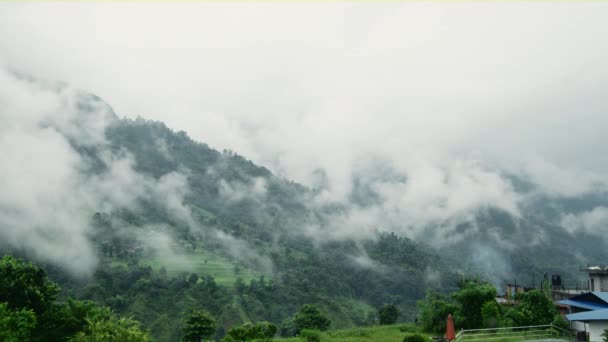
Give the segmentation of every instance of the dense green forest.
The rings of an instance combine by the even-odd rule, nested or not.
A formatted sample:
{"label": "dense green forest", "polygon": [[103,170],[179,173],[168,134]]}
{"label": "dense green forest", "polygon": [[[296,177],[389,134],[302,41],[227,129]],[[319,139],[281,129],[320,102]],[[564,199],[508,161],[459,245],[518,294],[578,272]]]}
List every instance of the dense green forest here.
{"label": "dense green forest", "polygon": [[[36,260],[61,288],[57,299],[88,300],[110,309],[113,313],[139,321],[155,341],[177,341],[182,338],[185,315],[194,310],[205,310],[217,323],[216,338],[224,337],[231,328],[250,322],[271,322],[285,335],[293,334],[293,317],[305,304],[314,304],[327,315],[330,329],[379,324],[378,309],[392,303],[400,313],[398,322],[414,321],[419,313],[417,304],[430,291],[440,294],[455,290],[459,279],[465,274],[492,280],[496,285],[514,279],[528,282],[534,273],[553,272],[572,275],[580,257],[599,261],[605,254],[601,241],[582,235],[577,243],[588,244],[576,260],[572,250],[558,250],[552,246],[569,246],[571,238],[564,230],[545,222],[562,206],[587,206],[606,200],[603,196],[573,199],[536,197],[520,218],[515,218],[497,209],[487,208],[478,212],[473,223],[461,225],[458,229],[467,238],[433,247],[433,239],[450,239],[433,235],[434,227],[428,227],[430,239],[417,242],[379,226],[374,236],[333,239],[313,236],[306,227],[319,227],[323,233],[331,233],[330,219],[349,211],[345,203],[312,204],[320,189],[309,188],[285,179],[231,151],[220,152],[190,138],[183,132],[175,132],[159,122],[114,118],[104,132],[111,154],[129,157],[137,173],[160,185],[183,181],[185,190],[172,208],[157,201],[163,194],[139,198],[131,206],[88,212],[91,228],[87,236],[93,244],[98,261],[90,276],[79,276],[54,263]],[[92,178],[107,171],[108,166],[100,148],[71,140],[72,147],[88,162],[86,171]],[[515,243],[519,239],[529,239],[536,234],[533,229],[515,229],[523,225],[549,232],[542,243],[524,253],[497,242],[497,235]],[[364,199],[374,199],[373,189],[358,186],[352,202],[365,207]],[[31,260],[27,250],[0,243],[1,251]],[[505,254],[504,260],[484,259],[483,252],[487,247]],[[468,231],[480,226],[489,227],[472,236]],[[522,182],[521,191],[525,192],[529,186]]]}
{"label": "dense green forest", "polygon": [[[119,315],[114,308],[103,306],[89,300],[58,300],[59,286],[49,279],[44,269],[11,256],[4,256],[0,261],[0,340],[7,342],[32,341],[70,341],[74,342],[113,341],[143,342],[150,341],[150,331],[158,324],[170,324],[170,321],[157,321],[144,327],[138,321]],[[420,324],[399,327],[398,331],[393,329],[372,329],[357,335],[342,332],[326,334],[324,341],[340,336],[347,338],[356,336],[389,341],[400,340],[405,331],[404,342],[426,340],[420,333],[442,334],[445,329],[447,315],[454,315],[456,328],[487,328],[552,324],[563,329],[567,328],[568,324],[555,308],[549,293],[537,290],[517,294],[518,305],[504,308],[494,300],[497,294],[495,286],[483,281],[465,278],[458,282],[457,290],[448,295],[427,291],[426,297],[418,302]],[[197,276],[191,273],[184,288],[192,288],[185,294],[190,297],[206,292],[184,311],[178,313],[176,336],[156,337],[160,340],[181,340],[185,342],[200,342],[204,340],[220,340],[224,342],[269,341],[279,335],[286,337],[298,336],[309,342],[321,342],[321,332],[329,330],[332,321],[324,310],[313,304],[304,304],[290,317],[279,325],[266,321],[258,321],[254,323],[234,324],[226,331],[223,326],[217,326],[213,312],[224,320],[227,314],[218,307],[206,306],[210,311],[202,309],[200,303],[224,296],[214,283],[211,277],[200,282]],[[400,309],[395,304],[385,304],[377,309],[378,321],[370,320],[361,324],[385,326],[395,324],[400,316]],[[165,282],[161,279],[139,278],[134,289],[147,292],[142,281],[169,287],[172,292],[180,292],[173,282]],[[243,292],[252,293],[250,289],[236,289],[242,298]],[[229,302],[217,303],[229,307]],[[164,310],[151,307],[145,310]],[[385,335],[372,337],[371,333]]]}

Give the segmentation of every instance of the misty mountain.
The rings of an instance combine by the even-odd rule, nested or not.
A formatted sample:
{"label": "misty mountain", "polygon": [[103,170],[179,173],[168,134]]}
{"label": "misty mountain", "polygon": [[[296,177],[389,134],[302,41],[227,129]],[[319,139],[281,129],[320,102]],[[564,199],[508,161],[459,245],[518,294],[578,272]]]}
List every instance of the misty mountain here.
{"label": "misty mountain", "polygon": [[[322,189],[312,189],[276,176],[270,171],[231,151],[220,152],[189,138],[185,132],[174,132],[161,123],[138,119],[134,120],[122,119],[109,126],[106,134],[114,152],[127,151],[135,160],[134,167],[137,172],[158,179],[169,173],[182,171],[186,173],[189,192],[183,199],[187,206],[205,212],[197,217],[204,222],[218,224],[225,233],[242,239],[258,250],[270,251],[283,236],[316,240],[305,228],[317,226],[324,235],[336,218],[373,208],[384,200],[374,189],[376,184],[408,184],[407,175],[392,169],[389,162],[378,160],[373,165],[353,174],[349,202],[335,202],[315,203]],[[448,221],[425,227],[424,234],[415,238],[437,254],[436,258],[450,260],[450,267],[460,272],[477,274],[491,279],[499,285],[504,281],[530,282],[534,271],[539,278],[545,272],[562,273],[573,287],[581,276],[577,274],[579,264],[599,262],[607,258],[604,241],[591,232],[578,230],[574,233],[563,226],[565,214],[576,217],[608,204],[608,193],[601,191],[574,196],[557,196],[545,193],[522,175],[507,178],[517,194],[525,198],[521,203],[518,215],[490,205],[470,213],[470,217],[457,223]],[[339,239],[354,242],[373,240],[374,236],[356,237]],[[442,228],[447,225],[456,225],[452,233],[446,235]],[[408,231],[403,227],[392,227],[397,232]],[[204,220],[210,212],[214,220]],[[388,229],[378,227],[378,234]],[[385,222],[376,222],[379,227]]]}
{"label": "misty mountain", "polygon": [[[281,323],[305,303],[320,304],[331,316],[334,328],[374,323],[375,309],[385,303],[398,303],[406,320],[415,317],[415,303],[428,290],[447,291],[462,276],[481,277],[501,286],[507,281],[528,282],[546,272],[563,274],[569,286],[578,282],[578,265],[604,261],[608,257],[601,234],[608,219],[608,192],[600,183],[590,191],[552,192],[531,177],[465,161],[439,169],[428,169],[432,182],[421,182],[426,173],[405,172],[385,157],[361,161],[351,172],[349,193],[344,197],[335,197],[322,169],[317,171],[319,181],[311,186],[298,184],[229,150],[220,151],[153,120],[120,118],[100,97],[59,84],[47,84],[17,74],[2,72],[0,82],[6,85],[2,98],[4,126],[0,128],[0,152],[4,158],[0,182],[5,191],[0,200],[0,249],[44,263],[64,289],[64,296],[91,299],[142,320],[161,341],[178,339],[177,318],[185,309],[202,306],[216,316],[224,329],[241,322],[264,320]],[[443,189],[433,193],[436,178]]]}

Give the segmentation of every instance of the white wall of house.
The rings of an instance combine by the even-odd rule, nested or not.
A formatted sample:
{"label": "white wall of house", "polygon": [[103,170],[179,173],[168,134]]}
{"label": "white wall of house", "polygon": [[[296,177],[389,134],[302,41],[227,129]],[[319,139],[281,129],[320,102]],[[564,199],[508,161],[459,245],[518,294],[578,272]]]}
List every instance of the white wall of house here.
{"label": "white wall of house", "polygon": [[572,321],[571,324],[571,328],[575,331],[588,331],[588,328],[586,323],[578,321]]}
{"label": "white wall of house", "polygon": [[602,342],[603,340],[602,335],[605,329],[608,329],[608,321],[590,321],[588,324],[590,341],[593,342]]}
{"label": "white wall of house", "polygon": [[608,275],[602,274],[590,274],[589,277],[589,287],[591,291],[608,291]]}

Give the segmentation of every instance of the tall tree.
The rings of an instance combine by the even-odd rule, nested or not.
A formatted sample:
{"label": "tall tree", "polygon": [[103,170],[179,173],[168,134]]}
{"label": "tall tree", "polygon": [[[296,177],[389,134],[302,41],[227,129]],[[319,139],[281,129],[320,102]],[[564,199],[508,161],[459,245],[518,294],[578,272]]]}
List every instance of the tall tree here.
{"label": "tall tree", "polygon": [[183,329],[184,336],[182,341],[189,342],[200,342],[206,339],[210,339],[215,333],[216,327],[216,323],[214,319],[205,311],[196,310],[190,312],[187,316],[185,321],[185,325]]}
{"label": "tall tree", "polygon": [[426,295],[425,299],[417,302],[420,321],[424,330],[426,331],[438,333],[444,331],[446,326],[446,320],[449,314],[455,314],[459,308],[445,295],[429,291]]}
{"label": "tall tree", "polygon": [[547,324],[551,323],[557,313],[557,311],[553,303],[542,291],[536,290],[532,290],[521,295],[521,299],[518,306],[508,311],[505,316],[513,321],[516,325],[534,325]]}
{"label": "tall tree", "polygon": [[87,325],[84,331],[80,332],[73,337],[69,342],[97,342],[101,341],[108,342],[149,342],[150,340],[148,333],[139,328],[139,322],[126,318],[120,318],[111,312],[107,317],[97,317],[93,319],[87,319]]}
{"label": "tall tree", "polygon": [[331,322],[323,312],[321,312],[315,305],[307,304],[301,308],[299,312],[295,315],[294,320],[297,330],[300,331],[304,329],[312,329],[324,331],[328,329]]}
{"label": "tall tree", "polygon": [[44,270],[31,263],[6,255],[0,261],[0,303],[4,302],[7,303],[9,309],[32,309],[38,316],[50,308],[56,297],[59,291],[59,287],[53,282],[49,280]]}
{"label": "tall tree", "polygon": [[496,296],[496,291],[495,287],[487,283],[478,281],[469,281],[471,280],[463,282],[460,286],[460,290],[454,293],[453,297],[460,305],[460,317],[457,317],[457,321],[461,327],[466,329],[479,328],[483,327],[482,306],[487,302],[494,301]]}

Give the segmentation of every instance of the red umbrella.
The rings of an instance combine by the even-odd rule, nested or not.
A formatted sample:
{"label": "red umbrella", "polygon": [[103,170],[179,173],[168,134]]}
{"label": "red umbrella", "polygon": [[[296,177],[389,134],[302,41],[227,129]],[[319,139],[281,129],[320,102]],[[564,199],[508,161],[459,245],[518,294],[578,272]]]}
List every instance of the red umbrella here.
{"label": "red umbrella", "polygon": [[453,341],[455,338],[455,332],[453,318],[451,314],[449,314],[447,320],[447,325],[445,338],[450,341]]}

